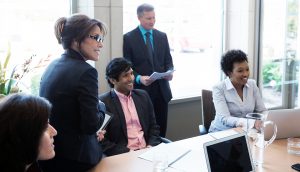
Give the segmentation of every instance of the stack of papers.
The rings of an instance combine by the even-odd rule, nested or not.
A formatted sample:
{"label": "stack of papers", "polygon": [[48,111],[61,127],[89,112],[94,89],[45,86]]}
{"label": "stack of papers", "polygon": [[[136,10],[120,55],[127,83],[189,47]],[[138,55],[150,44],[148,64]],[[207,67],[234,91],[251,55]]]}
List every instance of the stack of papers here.
{"label": "stack of papers", "polygon": [[161,73],[157,72],[153,72],[150,76],[150,79],[153,80],[161,79],[167,76],[168,76],[172,75],[175,70],[168,70],[167,72]]}

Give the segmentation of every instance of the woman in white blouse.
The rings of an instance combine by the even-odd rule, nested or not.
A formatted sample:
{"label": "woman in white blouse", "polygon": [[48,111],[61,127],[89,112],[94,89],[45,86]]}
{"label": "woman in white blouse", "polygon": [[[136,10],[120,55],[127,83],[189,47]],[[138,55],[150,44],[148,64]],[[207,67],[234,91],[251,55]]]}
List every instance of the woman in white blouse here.
{"label": "woman in white blouse", "polygon": [[[227,78],[218,84],[213,87],[213,100],[216,111],[216,115],[210,126],[209,132],[214,132],[236,127],[246,127],[247,121],[245,117],[247,113],[258,112],[262,112],[267,110],[263,102],[258,88],[254,79],[249,79],[249,68],[247,56],[243,51],[239,50],[230,50],[223,55],[221,59],[221,67]],[[252,124],[254,128],[258,128],[260,124],[259,121],[253,120]]]}

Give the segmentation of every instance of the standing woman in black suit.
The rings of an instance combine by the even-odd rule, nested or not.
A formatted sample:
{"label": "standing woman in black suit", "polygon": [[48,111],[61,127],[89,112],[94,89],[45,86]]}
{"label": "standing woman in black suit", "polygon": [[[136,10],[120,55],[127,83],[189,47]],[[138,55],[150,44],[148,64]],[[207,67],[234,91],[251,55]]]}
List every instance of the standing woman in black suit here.
{"label": "standing woman in black suit", "polygon": [[102,124],[104,119],[103,110],[99,105],[98,94],[98,74],[96,69],[86,62],[88,60],[96,61],[99,59],[100,51],[103,46],[103,38],[106,33],[106,29],[103,23],[95,19],[92,19],[85,15],[77,14],[67,18],[63,17],[57,20],[55,27],[55,34],[58,41],[63,47],[65,51],[60,58],[52,62],[48,67],[42,77],[40,88],[40,96],[47,98],[53,104],[52,114],[50,118],[50,124],[54,126],[59,133],[55,139],[55,147],[56,155],[54,159],[41,162],[42,167],[45,172],[52,171],[86,171],[90,169],[100,161],[102,157],[102,149],[98,141],[100,137],[95,134]]}

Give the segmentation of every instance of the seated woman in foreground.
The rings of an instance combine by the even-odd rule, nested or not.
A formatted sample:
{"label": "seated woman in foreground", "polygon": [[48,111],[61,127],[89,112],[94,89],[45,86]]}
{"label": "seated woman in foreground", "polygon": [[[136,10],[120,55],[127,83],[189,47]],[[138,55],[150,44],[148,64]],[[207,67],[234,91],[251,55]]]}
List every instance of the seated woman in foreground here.
{"label": "seated woman in foreground", "polygon": [[[213,100],[216,111],[216,115],[214,120],[213,120],[209,129],[209,132],[214,132],[228,129],[236,127],[241,127],[245,128],[247,125],[246,114],[254,112],[262,112],[267,110],[263,102],[258,88],[254,79],[249,79],[249,68],[247,56],[243,51],[239,50],[230,50],[223,55],[221,59],[221,68],[227,77],[226,79],[220,82],[220,83],[213,87]],[[261,122],[253,120],[250,126],[254,126],[257,130]]]}
{"label": "seated woman in foreground", "polygon": [[55,155],[53,142],[53,138],[57,133],[55,129],[48,123],[48,119],[51,112],[51,104],[45,99],[40,97],[22,94],[13,94],[15,95],[8,96],[0,100],[0,164],[0,171],[3,172],[36,172],[41,171],[38,166],[37,160],[45,160],[53,158]]}

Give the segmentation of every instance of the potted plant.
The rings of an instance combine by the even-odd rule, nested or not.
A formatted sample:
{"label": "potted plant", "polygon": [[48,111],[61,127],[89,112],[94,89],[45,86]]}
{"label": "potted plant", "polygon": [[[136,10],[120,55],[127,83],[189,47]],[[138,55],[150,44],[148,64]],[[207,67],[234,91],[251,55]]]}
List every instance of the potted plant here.
{"label": "potted plant", "polygon": [[[9,94],[19,92],[20,90],[18,85],[24,76],[30,71],[31,71],[36,68],[39,68],[43,62],[43,58],[36,66],[32,67],[31,64],[32,60],[35,55],[30,56],[30,58],[25,59],[25,61],[20,65],[15,65],[12,69],[11,71],[9,64],[9,63],[11,56],[11,48],[9,43],[8,45],[8,49],[4,58],[4,59],[0,59],[0,92],[0,98],[5,96]],[[1,61],[2,60],[4,60],[4,62]]]}
{"label": "potted plant", "polygon": [[15,84],[15,80],[13,78],[15,70],[14,68],[11,73],[7,79],[8,65],[11,56],[11,52],[10,43],[8,46],[8,50],[4,59],[4,61],[3,63],[0,59],[0,97],[2,97],[11,93],[11,89],[14,82]]}

